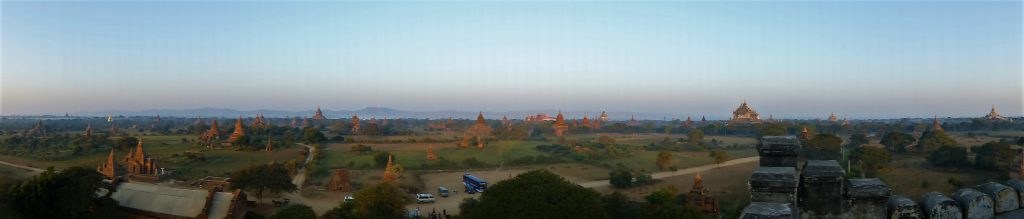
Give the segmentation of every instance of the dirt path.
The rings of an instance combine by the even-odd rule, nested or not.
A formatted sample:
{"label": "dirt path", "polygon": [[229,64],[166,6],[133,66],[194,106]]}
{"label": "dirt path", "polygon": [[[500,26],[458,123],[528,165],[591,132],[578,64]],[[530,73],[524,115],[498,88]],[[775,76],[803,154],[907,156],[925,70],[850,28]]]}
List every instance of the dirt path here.
{"label": "dirt path", "polygon": [[[652,178],[657,179],[690,174],[694,173],[707,171],[713,169],[720,167],[725,167],[734,165],[747,163],[759,161],[760,156],[756,156],[750,157],[730,160],[725,162],[721,164],[711,164],[702,166],[680,169],[675,171],[659,172],[651,174]],[[610,186],[609,180],[597,180],[593,181],[577,183],[586,188],[595,188],[599,187]]]}
{"label": "dirt path", "polygon": [[4,161],[0,160],[0,164],[6,165],[18,168],[29,170],[36,173],[41,173],[45,171],[45,170],[33,167],[26,166],[17,164],[11,163]]}
{"label": "dirt path", "polygon": [[313,156],[310,156],[318,149],[313,146],[300,143],[296,143],[299,145],[308,148],[310,151],[309,155],[304,163],[297,171],[298,174],[293,178],[292,183],[298,186],[300,192],[282,194],[282,197],[290,199],[292,203],[308,205],[319,215],[339,205],[341,200],[340,199],[322,198],[311,198],[301,195],[303,188],[303,184],[306,179],[305,173],[303,174],[305,165],[312,161]]}

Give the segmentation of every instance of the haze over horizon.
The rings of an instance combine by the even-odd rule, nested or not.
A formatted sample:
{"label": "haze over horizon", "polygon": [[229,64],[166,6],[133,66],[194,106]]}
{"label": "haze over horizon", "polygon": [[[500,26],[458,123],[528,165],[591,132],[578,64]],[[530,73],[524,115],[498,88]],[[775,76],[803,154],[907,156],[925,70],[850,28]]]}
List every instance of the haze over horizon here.
{"label": "haze over horizon", "polygon": [[993,104],[1006,116],[1024,116],[1021,1],[953,2],[414,2],[4,2],[0,6],[0,114],[60,114],[81,111],[216,108],[302,111],[320,107],[333,110],[355,110],[374,106],[413,111],[507,111],[540,110],[639,112],[656,114],[725,116],[744,100],[764,115],[786,118],[826,117],[831,111],[849,118],[974,117],[984,115]]}

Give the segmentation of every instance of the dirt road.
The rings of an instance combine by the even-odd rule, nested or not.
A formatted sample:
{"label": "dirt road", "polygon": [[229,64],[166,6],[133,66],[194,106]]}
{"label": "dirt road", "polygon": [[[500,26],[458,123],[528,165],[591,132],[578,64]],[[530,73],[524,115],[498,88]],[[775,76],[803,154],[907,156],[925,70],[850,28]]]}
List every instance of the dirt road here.
{"label": "dirt road", "polygon": [[36,174],[44,172],[45,170],[33,167],[22,165],[11,163],[4,161],[0,160],[0,164],[6,165],[18,168],[29,170],[36,173],[34,174]]}
{"label": "dirt road", "polygon": [[[713,169],[720,167],[725,167],[734,165],[747,163],[759,161],[760,156],[755,156],[753,157],[749,157],[731,160],[725,162],[721,164],[712,164],[701,166],[682,169],[674,171],[659,172],[651,174],[652,178],[657,179],[690,174],[694,173],[707,171]],[[599,187],[610,186],[609,180],[596,180],[592,181],[579,183],[577,183],[586,188],[595,188]]]}

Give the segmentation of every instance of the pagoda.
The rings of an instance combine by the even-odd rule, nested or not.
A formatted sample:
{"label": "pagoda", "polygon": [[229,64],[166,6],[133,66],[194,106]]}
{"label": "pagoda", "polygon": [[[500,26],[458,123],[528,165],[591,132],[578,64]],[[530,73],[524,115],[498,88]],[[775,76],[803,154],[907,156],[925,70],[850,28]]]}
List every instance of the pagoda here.
{"label": "pagoda", "polygon": [[631,115],[631,119],[625,124],[628,126],[639,126],[641,125],[639,121],[635,119],[635,115]]}
{"label": "pagoda", "polygon": [[90,138],[92,137],[92,133],[91,124],[89,125],[87,125],[86,129],[85,127],[84,135],[86,138]]}
{"label": "pagoda", "polygon": [[699,172],[695,178],[694,184],[690,192],[686,196],[686,205],[698,209],[709,218],[719,218],[720,207],[717,199],[710,196],[709,190],[703,187],[702,178]]}
{"label": "pagoda", "polygon": [[838,119],[835,113],[833,113],[835,112],[831,113],[828,119],[828,121],[834,123],[838,121]]}
{"label": "pagoda", "polygon": [[463,142],[463,147],[467,147],[466,142],[468,142],[468,138],[475,138],[477,141],[477,148],[483,148],[484,144],[485,137],[490,134],[493,130],[486,122],[481,111],[476,120],[475,124],[466,131],[464,135]]}
{"label": "pagoda", "polygon": [[105,176],[109,179],[113,180],[121,176],[124,172],[124,168],[116,162],[114,153],[114,149],[112,148],[109,154],[106,162],[100,164],[97,168],[97,172],[98,172]]}
{"label": "pagoda", "polygon": [[603,110],[598,120],[602,122],[606,122],[610,119],[609,118],[606,112],[604,111]]}
{"label": "pagoda", "polygon": [[937,116],[935,116],[933,122],[932,131],[943,131],[943,129],[940,122],[937,118]]}
{"label": "pagoda", "polygon": [[315,115],[311,118],[315,121],[320,121],[325,119],[325,118],[319,106],[318,106],[315,112]]}
{"label": "pagoda", "polygon": [[560,110],[556,116],[554,124],[552,126],[555,132],[555,136],[559,137],[563,136],[568,129],[569,128],[567,124],[565,123],[564,118]]}
{"label": "pagoda", "polygon": [[759,115],[756,111],[749,107],[745,99],[738,108],[733,112],[733,116],[730,121],[736,123],[760,123],[761,121]]}
{"label": "pagoda", "polygon": [[237,143],[238,139],[241,137],[245,136],[245,133],[241,116],[240,115],[236,121],[234,132],[230,135],[229,140],[230,143]]}
{"label": "pagoda", "polygon": [[139,139],[137,146],[134,150],[130,150],[128,155],[125,160],[126,165],[126,173],[131,179],[154,182],[159,180],[159,176],[163,174],[162,170],[155,159],[145,154],[142,147],[143,143],[142,139]]}
{"label": "pagoda", "polygon": [[27,135],[34,136],[42,136],[46,135],[46,130],[41,120],[39,120],[35,126],[31,129],[27,131]]}
{"label": "pagoda", "polygon": [[582,120],[581,125],[584,127],[590,127],[591,125],[591,123],[589,119],[588,120],[588,116],[584,115],[583,119]]}
{"label": "pagoda", "polygon": [[433,151],[432,146],[433,145],[428,145],[427,156],[427,160],[432,161],[437,160],[437,158]]}
{"label": "pagoda", "polygon": [[351,133],[352,134],[354,135],[359,133],[360,127],[360,120],[357,115],[353,115],[351,119],[352,126]]}
{"label": "pagoda", "polygon": [[999,114],[996,110],[995,105],[992,105],[992,107],[990,111],[991,112],[982,118],[984,118],[990,120],[1002,121],[1006,121],[1010,120],[1010,119]]}
{"label": "pagoda", "polygon": [[396,182],[399,176],[397,170],[397,169],[393,163],[393,157],[389,154],[388,158],[382,179],[383,181],[388,182]]}
{"label": "pagoda", "polygon": [[693,121],[691,117],[689,116],[687,116],[687,118],[683,125],[688,127],[693,125],[694,122]]}
{"label": "pagoda", "polygon": [[201,136],[200,135],[200,140],[201,144],[206,146],[208,148],[212,148],[215,142],[219,140],[220,140],[221,136],[219,131],[218,124],[216,118],[214,118],[211,123],[210,128],[210,129]]}

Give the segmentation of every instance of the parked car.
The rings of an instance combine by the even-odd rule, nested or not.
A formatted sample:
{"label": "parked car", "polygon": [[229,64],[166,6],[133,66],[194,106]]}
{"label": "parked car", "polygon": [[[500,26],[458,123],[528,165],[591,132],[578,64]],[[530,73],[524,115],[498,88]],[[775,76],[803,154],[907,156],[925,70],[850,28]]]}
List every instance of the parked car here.
{"label": "parked car", "polygon": [[346,195],[344,198],[344,202],[349,202],[354,201],[354,197],[351,195]]}
{"label": "parked car", "polygon": [[431,203],[435,202],[433,195],[424,193],[421,193],[416,195],[417,203]]}
{"label": "parked car", "polygon": [[449,189],[443,186],[439,187],[438,188],[438,194],[442,197],[448,197],[449,195]]}

